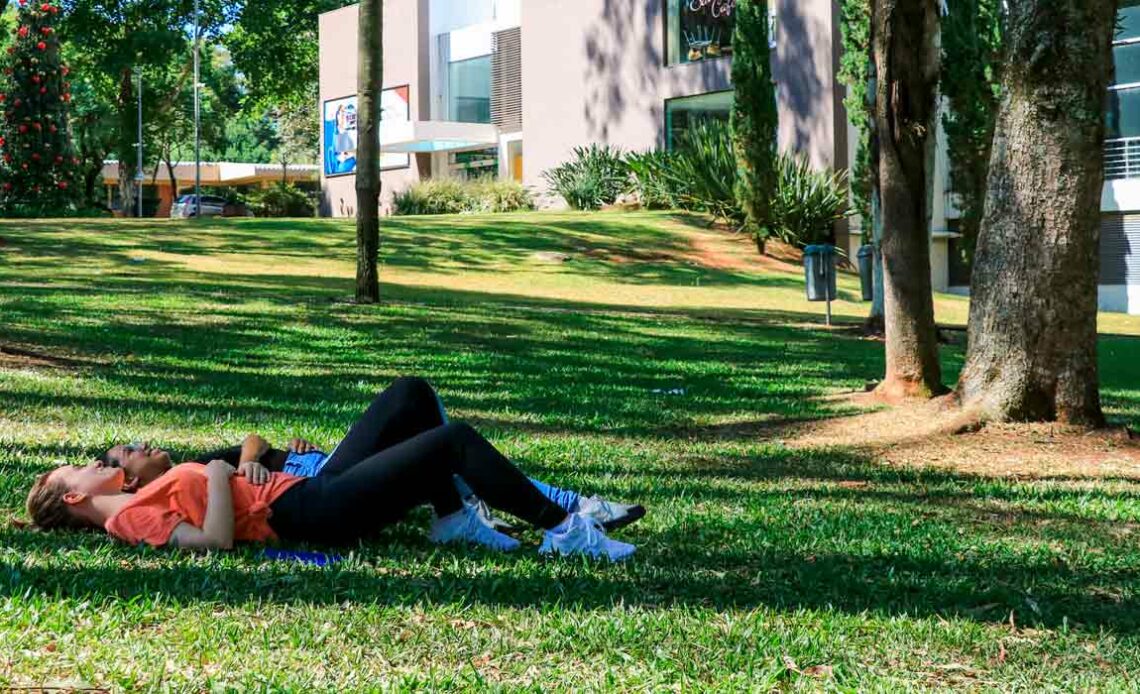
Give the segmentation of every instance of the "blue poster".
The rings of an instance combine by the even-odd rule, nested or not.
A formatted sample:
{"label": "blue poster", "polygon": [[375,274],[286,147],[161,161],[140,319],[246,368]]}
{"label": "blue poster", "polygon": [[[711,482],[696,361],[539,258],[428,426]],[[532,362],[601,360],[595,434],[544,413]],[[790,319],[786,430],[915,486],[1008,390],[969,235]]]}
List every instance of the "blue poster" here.
{"label": "blue poster", "polygon": [[355,173],[356,163],[357,133],[357,96],[351,96],[340,99],[328,101],[324,103],[323,125],[324,174],[328,177]]}

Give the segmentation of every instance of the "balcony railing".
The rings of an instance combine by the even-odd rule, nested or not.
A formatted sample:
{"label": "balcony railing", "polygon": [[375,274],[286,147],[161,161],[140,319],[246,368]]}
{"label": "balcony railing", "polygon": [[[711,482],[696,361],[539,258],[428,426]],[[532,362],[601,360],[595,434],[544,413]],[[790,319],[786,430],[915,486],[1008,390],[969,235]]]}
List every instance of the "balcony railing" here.
{"label": "balcony railing", "polygon": [[1140,178],[1140,137],[1105,140],[1105,177],[1109,180],[1136,178]]}

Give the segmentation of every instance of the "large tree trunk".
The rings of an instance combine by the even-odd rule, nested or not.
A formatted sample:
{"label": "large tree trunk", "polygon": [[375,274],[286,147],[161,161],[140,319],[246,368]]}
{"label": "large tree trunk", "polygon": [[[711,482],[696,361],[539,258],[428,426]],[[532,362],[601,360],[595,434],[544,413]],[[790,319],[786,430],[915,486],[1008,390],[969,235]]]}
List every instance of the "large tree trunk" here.
{"label": "large tree trunk", "polygon": [[383,0],[363,0],[359,5],[358,73],[358,131],[356,181],[357,205],[357,255],[356,300],[362,303],[376,303],[379,299],[378,264],[379,240],[380,151],[379,130],[380,120],[379,101],[383,78],[382,34],[383,28]]}
{"label": "large tree trunk", "polygon": [[1099,222],[1103,177],[1104,105],[1113,67],[1112,43],[1117,0],[1017,0],[1010,3],[1002,103],[996,125],[985,210],[972,280],[968,358],[958,387],[964,405],[992,420],[1051,420],[1097,426],[1104,422],[1099,399],[1096,346]]}
{"label": "large tree trunk", "polygon": [[879,391],[890,397],[929,396],[942,391],[930,272],[929,199],[927,188],[930,147],[937,132],[935,127],[938,68],[937,32],[938,22],[937,0],[874,0],[873,23],[876,70],[876,105],[875,122],[879,143],[879,181],[883,220],[882,251],[887,372]]}

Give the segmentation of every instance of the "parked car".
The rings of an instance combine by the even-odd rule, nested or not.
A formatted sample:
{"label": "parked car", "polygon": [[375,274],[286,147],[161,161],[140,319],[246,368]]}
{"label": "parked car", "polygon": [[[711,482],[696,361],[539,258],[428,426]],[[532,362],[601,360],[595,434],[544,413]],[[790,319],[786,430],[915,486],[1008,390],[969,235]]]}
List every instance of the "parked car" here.
{"label": "parked car", "polygon": [[[215,216],[233,217],[238,216],[253,216],[251,212],[242,204],[229,201],[224,198],[216,196],[205,195],[201,196],[200,216],[204,217]],[[171,207],[170,218],[192,218],[199,214],[198,207],[195,203],[195,195],[191,194],[179,197]]]}

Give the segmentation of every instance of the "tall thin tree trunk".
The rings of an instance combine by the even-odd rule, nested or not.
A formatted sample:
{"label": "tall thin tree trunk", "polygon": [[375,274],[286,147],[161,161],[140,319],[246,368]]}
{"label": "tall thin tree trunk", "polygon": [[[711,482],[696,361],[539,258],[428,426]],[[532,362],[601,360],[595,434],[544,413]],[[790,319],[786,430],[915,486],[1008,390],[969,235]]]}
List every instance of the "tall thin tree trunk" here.
{"label": "tall thin tree trunk", "polygon": [[882,251],[887,372],[879,391],[889,397],[930,396],[942,391],[930,272],[929,197],[927,190],[929,146],[936,133],[935,125],[938,69],[937,31],[938,21],[937,0],[874,0],[873,25],[876,66],[876,105],[875,124],[879,141],[879,179],[883,221]]}
{"label": "tall thin tree trunk", "polygon": [[131,144],[137,140],[137,114],[134,95],[133,74],[130,68],[124,68],[120,77],[120,87],[118,103],[120,127],[118,153],[118,169],[121,206],[124,216],[137,216],[137,207],[135,203],[136,185],[136,166],[135,145]]}
{"label": "tall thin tree trunk", "polygon": [[1009,4],[1003,95],[995,132],[984,215],[972,280],[968,356],[958,388],[963,404],[991,420],[1051,420],[1096,426],[1104,423],[1099,397],[1096,335],[1100,204],[1104,176],[1103,153],[1106,90],[1113,73],[1112,46],[1117,0],[1018,0]]}
{"label": "tall thin tree trunk", "polygon": [[364,0],[359,4],[358,43],[358,133],[356,179],[357,207],[357,255],[356,300],[362,303],[376,303],[379,299],[378,261],[379,247],[379,199],[381,186],[379,165],[380,149],[379,131],[380,121],[379,101],[383,80],[383,0]]}

